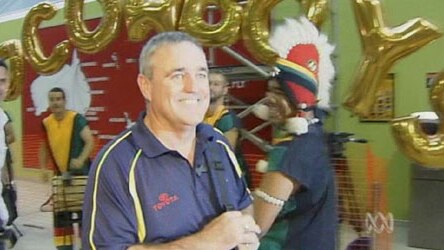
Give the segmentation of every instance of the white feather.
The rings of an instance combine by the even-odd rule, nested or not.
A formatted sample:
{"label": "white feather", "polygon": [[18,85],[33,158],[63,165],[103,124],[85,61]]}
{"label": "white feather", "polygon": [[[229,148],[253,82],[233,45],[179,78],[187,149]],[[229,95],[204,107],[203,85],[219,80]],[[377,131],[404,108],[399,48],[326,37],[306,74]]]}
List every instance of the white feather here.
{"label": "white feather", "polygon": [[302,16],[298,20],[294,19],[285,19],[284,23],[276,27],[271,33],[269,41],[270,45],[281,58],[286,58],[293,47],[299,44],[314,44],[318,50],[319,56],[318,85],[318,92],[317,96],[318,100],[318,107],[322,109],[330,109],[330,95],[331,83],[334,78],[335,70],[332,61],[330,57],[334,50],[334,46],[328,43],[328,37],[320,33],[314,24],[311,23],[306,17]]}

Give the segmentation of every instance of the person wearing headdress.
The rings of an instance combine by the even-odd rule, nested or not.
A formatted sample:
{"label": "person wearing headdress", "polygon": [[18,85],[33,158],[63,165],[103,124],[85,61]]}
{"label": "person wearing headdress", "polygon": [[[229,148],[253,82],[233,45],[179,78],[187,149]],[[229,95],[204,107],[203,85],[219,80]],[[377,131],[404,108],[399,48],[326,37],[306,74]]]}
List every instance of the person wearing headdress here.
{"label": "person wearing headdress", "polygon": [[261,242],[260,249],[292,249],[327,250],[336,248],[336,234],[337,222],[336,199],[333,170],[330,164],[330,160],[322,124],[325,114],[329,109],[329,93],[334,73],[334,69],[330,56],[335,48],[328,43],[326,35],[320,34],[314,25],[304,17],[297,19],[288,19],[273,32],[270,38],[270,44],[279,56],[276,62],[277,73],[275,79],[269,82],[266,106],[261,108],[263,112],[258,116],[268,118],[274,126],[274,148],[267,154],[268,161],[263,179],[254,193],[256,197],[254,204],[256,220],[261,229]]}

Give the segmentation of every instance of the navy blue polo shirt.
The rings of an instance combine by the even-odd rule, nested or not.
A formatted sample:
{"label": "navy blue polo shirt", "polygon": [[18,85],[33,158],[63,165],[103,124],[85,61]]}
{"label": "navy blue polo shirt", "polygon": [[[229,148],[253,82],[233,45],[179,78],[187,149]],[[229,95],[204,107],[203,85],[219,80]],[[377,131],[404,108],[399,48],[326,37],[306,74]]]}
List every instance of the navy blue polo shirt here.
{"label": "navy blue polo shirt", "polygon": [[300,190],[290,197],[284,206],[275,222],[267,234],[261,241],[261,245],[260,249],[272,250],[277,249],[300,250],[321,250],[336,249],[337,214],[336,211],[336,199],[333,170],[331,164],[325,138],[321,124],[314,124],[309,126],[308,133],[297,136],[291,141],[280,144],[269,154],[269,167],[268,171],[279,171],[290,177],[296,181],[301,185]]}
{"label": "navy blue polo shirt", "polygon": [[[95,159],[91,169],[88,183],[85,194],[82,242],[83,249],[126,249],[131,245],[143,242],[157,243],[168,242],[195,233],[224,211],[226,200],[237,210],[242,210],[251,204],[250,194],[235,165],[231,160],[234,155],[224,137],[209,125],[201,124],[196,127],[196,136],[195,158],[193,166],[176,151],[166,148],[149,130],[143,122],[143,113],[132,128],[125,131],[103,148]],[[218,176],[211,168],[215,160],[220,161],[225,170],[221,173],[227,185],[221,186],[217,180]]]}

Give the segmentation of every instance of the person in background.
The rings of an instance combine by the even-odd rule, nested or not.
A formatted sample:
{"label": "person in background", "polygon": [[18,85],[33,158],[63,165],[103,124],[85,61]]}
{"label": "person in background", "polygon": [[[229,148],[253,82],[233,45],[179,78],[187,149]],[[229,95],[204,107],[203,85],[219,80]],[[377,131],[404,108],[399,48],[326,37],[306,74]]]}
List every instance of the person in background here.
{"label": "person in background", "polygon": [[[40,149],[40,165],[42,170],[46,170],[48,162],[48,156],[52,157],[55,166],[54,175],[60,176],[67,181],[73,176],[80,175],[87,175],[90,167],[90,158],[94,145],[93,135],[84,116],[74,111],[66,109],[66,98],[64,90],[56,87],[50,90],[48,94],[48,100],[51,113],[49,116],[43,119],[42,123],[45,134],[45,138]],[[74,232],[72,222],[72,212],[68,211],[54,211],[54,237],[56,248],[62,250],[73,249]],[[81,217],[81,210],[75,213]]]}
{"label": "person in background", "polygon": [[336,249],[337,214],[336,210],[337,206],[333,171],[331,164],[325,136],[322,126],[324,111],[329,108],[329,91],[334,74],[334,70],[330,57],[334,47],[327,43],[327,38],[319,33],[315,26],[303,17],[298,20],[287,19],[283,25],[277,27],[270,38],[270,45],[276,50],[280,57],[275,64],[278,70],[275,81],[269,81],[266,104],[269,108],[268,116],[274,127],[276,141],[272,150],[268,154],[268,166],[259,187],[254,192],[256,198],[254,204],[255,218],[262,231],[260,249],[266,250],[285,249],[300,250],[304,249],[317,250],[330,250]]}
{"label": "person in background", "polygon": [[242,170],[249,187],[250,185],[250,181],[248,168],[243,157],[239,137],[241,127],[242,127],[240,118],[233,112],[227,108],[224,104],[225,99],[228,93],[228,87],[229,83],[224,74],[210,71],[209,75],[210,97],[210,104],[203,121],[213,126],[222,132],[227,139],[234,150],[236,155],[236,158]]}
{"label": "person in background", "polygon": [[[4,184],[7,184],[10,180],[8,173],[7,169],[5,167],[8,162],[6,161],[10,160],[9,148],[8,146],[15,141],[11,120],[7,113],[1,108],[0,109],[0,132],[0,170],[2,177],[2,182],[0,186],[0,194],[2,194],[0,201],[0,249],[5,249],[5,242],[9,242],[13,246],[17,240],[15,235],[12,230],[8,228],[12,222],[13,217],[10,213],[3,197],[4,189]],[[10,83],[8,67],[4,60],[0,59],[0,102],[3,102],[6,98]]]}
{"label": "person in background", "polygon": [[[7,117],[7,122],[4,126],[5,139],[6,141],[7,149],[4,166],[1,171],[1,177],[3,185],[3,186],[8,185],[13,185],[14,175],[14,171],[12,166],[13,162],[11,151],[11,146],[15,141],[15,134],[12,123],[12,120],[9,114],[5,111],[5,113]],[[11,217],[10,220],[11,222]]]}
{"label": "person in background", "polygon": [[258,245],[257,233],[259,229],[252,217],[252,200],[227,140],[211,126],[201,123],[209,104],[208,66],[203,49],[195,39],[183,32],[165,32],[152,37],[144,47],[140,55],[137,81],[140,91],[149,104],[133,126],[123,132],[101,150],[93,163],[85,195],[82,240],[83,249],[129,250],[146,249],[234,249],[256,249]]}

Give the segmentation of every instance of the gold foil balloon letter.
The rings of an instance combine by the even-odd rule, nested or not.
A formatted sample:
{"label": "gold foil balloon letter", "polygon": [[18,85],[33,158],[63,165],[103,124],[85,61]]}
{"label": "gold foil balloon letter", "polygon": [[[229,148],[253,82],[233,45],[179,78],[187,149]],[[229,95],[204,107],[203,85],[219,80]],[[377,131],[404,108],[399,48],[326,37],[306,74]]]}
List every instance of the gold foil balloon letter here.
{"label": "gold foil balloon letter", "polygon": [[24,57],[21,44],[19,40],[14,39],[12,40],[8,40],[0,44],[0,58],[5,59],[9,59],[10,67],[10,84],[6,98],[7,101],[14,100],[21,95],[24,78]]}
{"label": "gold foil balloon letter", "polygon": [[83,12],[84,0],[65,0],[65,16],[67,29],[70,40],[78,49],[80,51],[91,54],[96,53],[104,49],[107,45],[111,43],[119,33],[122,16],[122,6],[119,0],[97,0],[103,8],[104,14],[98,27],[93,31],[89,31],[83,20]]}
{"label": "gold foil balloon letter", "polygon": [[[256,0],[254,1],[248,1],[244,11],[242,27],[242,37],[248,51],[259,61],[266,64],[274,64],[278,56],[268,43],[269,35],[269,30],[270,14],[275,5],[282,1],[280,0]],[[311,21],[319,28],[325,18],[327,12],[328,0],[300,0],[306,16]]]}
{"label": "gold foil balloon letter", "polygon": [[440,121],[437,133],[433,135],[428,135],[422,131],[418,117],[404,117],[392,120],[392,132],[399,149],[410,159],[424,166],[439,168],[444,168],[444,70],[435,79],[435,81],[430,93],[430,101],[434,110],[437,114]]}
{"label": "gold foil balloon letter", "polygon": [[313,23],[319,28],[320,28],[326,18],[328,10],[328,0],[301,0],[301,3],[303,7],[305,14],[309,20]]}
{"label": "gold foil balloon letter", "polygon": [[[214,47],[228,45],[232,44],[239,39],[242,15],[241,16],[242,8],[237,3],[236,1],[230,0],[185,0],[183,9],[179,24],[179,29],[185,31],[195,37],[204,45]],[[210,4],[218,5],[221,10],[221,17],[220,21],[214,24],[208,23],[204,18],[207,8]],[[209,12],[209,16],[213,13]]]}
{"label": "gold foil balloon letter", "polygon": [[22,31],[22,46],[28,61],[37,73],[50,74],[57,72],[63,65],[67,59],[70,53],[70,46],[69,41],[65,40],[58,44],[53,50],[50,56],[46,58],[42,49],[38,34],[38,28],[42,20],[50,20],[56,13],[55,7],[47,3],[40,3],[32,8],[26,16],[24,20]]}
{"label": "gold foil balloon letter", "polygon": [[268,42],[269,36],[269,19],[271,11],[277,3],[278,3],[282,0],[259,0],[255,1],[248,1],[247,5],[244,12],[242,27],[242,37],[248,51],[259,61],[263,63],[273,65],[278,57],[277,53],[272,49]]}
{"label": "gold foil balloon letter", "polygon": [[389,27],[385,26],[382,16],[380,2],[376,0],[354,0],[353,5],[357,22],[361,36],[363,51],[363,56],[357,74],[354,79],[344,105],[354,113],[360,116],[368,115],[374,102],[374,98],[378,85],[382,82],[392,65],[399,59],[416,51],[425,45],[441,36],[436,27],[427,21],[420,18],[413,19],[397,27]]}
{"label": "gold foil balloon letter", "polygon": [[170,0],[150,1],[146,2],[143,0],[128,0],[125,8],[126,14],[126,21],[128,32],[128,36],[131,41],[141,41],[147,38],[150,31],[153,30],[159,32],[176,30],[183,3],[183,0]]}

